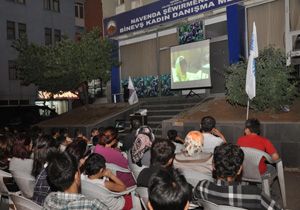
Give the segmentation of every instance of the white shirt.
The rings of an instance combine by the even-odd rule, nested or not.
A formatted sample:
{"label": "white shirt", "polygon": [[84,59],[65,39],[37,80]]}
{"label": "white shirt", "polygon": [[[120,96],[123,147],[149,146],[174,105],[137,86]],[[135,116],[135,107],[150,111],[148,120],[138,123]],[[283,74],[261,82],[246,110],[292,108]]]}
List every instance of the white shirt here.
{"label": "white shirt", "polygon": [[223,143],[223,140],[219,137],[217,137],[209,133],[203,133],[204,139],[203,148],[203,152],[208,152],[213,153],[216,146],[218,146]]}

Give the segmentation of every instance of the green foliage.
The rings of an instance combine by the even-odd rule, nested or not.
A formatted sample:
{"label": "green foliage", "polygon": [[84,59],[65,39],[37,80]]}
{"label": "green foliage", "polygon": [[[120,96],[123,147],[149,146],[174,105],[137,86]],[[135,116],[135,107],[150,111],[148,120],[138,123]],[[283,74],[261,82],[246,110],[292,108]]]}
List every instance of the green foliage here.
{"label": "green foliage", "polygon": [[[293,68],[289,66],[286,66],[286,59],[284,54],[281,50],[270,47],[260,51],[259,56],[256,60],[256,96],[250,103],[250,108],[261,111],[266,110],[280,110],[282,105],[290,105],[298,94],[297,87],[298,82],[296,79]],[[234,105],[246,106],[247,104],[248,97],[245,91],[245,85],[247,66],[247,61],[242,61],[228,67],[225,75],[226,81],[226,94],[228,102]]]}
{"label": "green foliage", "polygon": [[24,85],[34,84],[38,86],[40,90],[44,90],[54,93],[58,93],[62,91],[75,91],[81,83],[94,79],[101,78],[105,82],[109,80],[110,75],[110,71],[113,65],[118,64],[112,57],[114,46],[109,40],[100,38],[100,31],[96,29],[88,33],[84,34],[79,42],[68,39],[64,39],[52,46],[46,46],[29,43],[26,38],[22,38],[14,42],[13,46],[19,53],[17,63],[20,70],[20,77]]}

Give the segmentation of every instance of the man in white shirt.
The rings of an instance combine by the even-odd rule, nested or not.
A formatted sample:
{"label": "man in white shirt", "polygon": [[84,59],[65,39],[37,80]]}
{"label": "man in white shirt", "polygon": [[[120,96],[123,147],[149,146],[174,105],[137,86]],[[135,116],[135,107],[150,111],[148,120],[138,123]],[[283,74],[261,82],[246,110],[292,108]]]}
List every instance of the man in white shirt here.
{"label": "man in white shirt", "polygon": [[215,128],[216,122],[214,118],[210,116],[206,116],[202,118],[201,123],[201,131],[204,137],[203,148],[203,152],[208,152],[213,153],[216,146],[218,146],[223,143],[226,143],[226,141],[224,136],[219,130]]}

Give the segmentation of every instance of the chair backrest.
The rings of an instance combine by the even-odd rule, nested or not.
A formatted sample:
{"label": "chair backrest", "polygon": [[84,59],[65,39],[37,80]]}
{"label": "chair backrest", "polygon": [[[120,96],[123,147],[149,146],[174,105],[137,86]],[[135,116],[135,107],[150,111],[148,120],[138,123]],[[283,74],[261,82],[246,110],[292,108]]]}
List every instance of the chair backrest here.
{"label": "chair backrest", "polygon": [[242,178],[244,181],[257,182],[262,182],[261,173],[260,175],[259,169],[259,165],[260,161],[264,156],[268,161],[272,161],[270,156],[266,153],[260,150],[252,148],[246,147],[241,147],[244,152],[245,156],[244,155],[243,170]]}
{"label": "chair backrest", "polygon": [[0,170],[0,195],[8,195],[9,192],[3,180],[4,176],[6,178],[11,178],[12,176],[11,174],[2,170]]}
{"label": "chair backrest", "polygon": [[22,196],[21,196],[14,194],[10,194],[10,196],[13,202],[17,209],[18,210],[41,210],[42,208],[42,207],[30,200]]}
{"label": "chair backrest", "polygon": [[142,204],[145,210],[146,209],[148,208],[147,205],[149,198],[148,192],[148,188],[144,187],[137,187],[136,190],[137,195],[141,198]]}
{"label": "chair backrest", "polygon": [[81,180],[81,193],[89,198],[98,199],[102,202],[107,205],[109,209],[122,209],[125,203],[123,196],[135,190],[136,186],[128,188],[126,191],[120,192],[113,192],[104,187],[93,183],[86,180]]}
{"label": "chair backrest", "polygon": [[201,173],[195,171],[193,170],[186,169],[182,170],[182,172],[188,182],[194,187],[196,187],[196,185],[200,182],[198,181],[205,180],[213,181],[215,180],[211,176]]}
{"label": "chair backrest", "polygon": [[23,172],[15,171],[11,171],[12,173],[12,175],[15,181],[23,195],[27,198],[32,198],[33,196],[35,184],[35,179],[34,177],[30,175],[25,175],[21,173]]}
{"label": "chair backrest", "polygon": [[204,209],[205,210],[245,210],[244,208],[240,208],[231,206],[219,205],[216,204],[206,200],[202,200],[201,203]]}

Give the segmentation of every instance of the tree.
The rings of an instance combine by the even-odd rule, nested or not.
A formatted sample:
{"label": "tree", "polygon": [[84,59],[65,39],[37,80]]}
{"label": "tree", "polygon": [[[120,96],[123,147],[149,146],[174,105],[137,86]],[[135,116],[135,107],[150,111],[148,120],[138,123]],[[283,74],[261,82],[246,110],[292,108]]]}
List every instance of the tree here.
{"label": "tree", "polygon": [[91,31],[91,32],[83,34],[80,41],[76,42],[70,39],[65,38],[51,46],[44,46],[33,43],[29,43],[26,37],[21,38],[13,43],[13,47],[18,51],[17,65],[20,73],[20,78],[24,85],[35,84],[42,91],[47,91],[54,94],[69,91],[75,92],[80,85],[94,79],[101,78],[103,82],[107,82],[110,77],[110,71],[113,65],[117,65],[117,62],[113,57],[114,46],[110,40],[100,38],[100,32],[97,28]]}
{"label": "tree", "polygon": [[[261,111],[269,109],[274,111],[282,109],[282,106],[291,104],[298,94],[297,85],[298,85],[298,81],[295,76],[295,70],[290,66],[286,66],[286,58],[284,54],[281,50],[271,47],[260,50],[259,56],[256,60],[256,97],[251,101],[250,106],[252,109]],[[248,98],[245,89],[245,84],[247,65],[247,61],[242,61],[228,67],[225,75],[226,81],[226,96],[229,103],[236,105],[246,106]]]}

